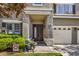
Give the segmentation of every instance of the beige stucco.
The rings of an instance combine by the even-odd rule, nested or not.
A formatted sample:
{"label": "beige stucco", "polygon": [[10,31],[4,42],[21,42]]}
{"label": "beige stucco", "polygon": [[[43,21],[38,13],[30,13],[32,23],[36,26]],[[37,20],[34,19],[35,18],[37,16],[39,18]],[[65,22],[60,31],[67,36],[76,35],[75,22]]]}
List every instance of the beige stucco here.
{"label": "beige stucco", "polygon": [[79,19],[75,19],[71,18],[71,19],[59,18],[60,19],[56,18],[58,19],[55,18],[53,21],[53,25],[56,26],[79,26]]}

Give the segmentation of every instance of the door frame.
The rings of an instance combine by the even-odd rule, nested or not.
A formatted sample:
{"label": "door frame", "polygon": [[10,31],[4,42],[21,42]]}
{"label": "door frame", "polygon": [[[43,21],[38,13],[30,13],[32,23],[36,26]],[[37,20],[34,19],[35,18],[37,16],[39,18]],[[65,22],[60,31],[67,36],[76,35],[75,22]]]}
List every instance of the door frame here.
{"label": "door frame", "polygon": [[[43,24],[32,24],[32,30],[33,28],[32,35],[32,39],[35,41],[44,41],[43,35]],[[40,32],[42,32],[42,36],[41,40],[37,38],[40,38],[38,37],[37,36],[40,36],[37,34],[41,34],[39,31],[39,29],[40,31],[39,26],[42,26],[41,29],[42,27],[42,31]],[[36,34],[34,30],[34,29],[36,26]],[[38,32],[39,32],[40,33],[38,33]],[[36,35],[36,38],[35,37]]]}

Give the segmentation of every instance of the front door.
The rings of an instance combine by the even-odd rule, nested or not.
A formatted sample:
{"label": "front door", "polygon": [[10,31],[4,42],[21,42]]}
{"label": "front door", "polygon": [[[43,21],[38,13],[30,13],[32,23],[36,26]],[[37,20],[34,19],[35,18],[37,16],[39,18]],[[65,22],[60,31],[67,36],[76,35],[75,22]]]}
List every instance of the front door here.
{"label": "front door", "polygon": [[33,37],[34,41],[43,41],[43,24],[33,24]]}

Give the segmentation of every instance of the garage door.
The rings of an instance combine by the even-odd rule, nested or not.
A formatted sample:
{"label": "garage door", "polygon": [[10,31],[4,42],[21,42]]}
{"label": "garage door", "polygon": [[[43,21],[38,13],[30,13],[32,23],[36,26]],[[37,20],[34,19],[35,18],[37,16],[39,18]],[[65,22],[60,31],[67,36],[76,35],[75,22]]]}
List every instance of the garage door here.
{"label": "garage door", "polygon": [[54,42],[53,40],[54,44],[71,44],[72,38],[72,29],[71,31],[72,28],[71,27],[63,26],[54,26],[53,28],[53,32]]}

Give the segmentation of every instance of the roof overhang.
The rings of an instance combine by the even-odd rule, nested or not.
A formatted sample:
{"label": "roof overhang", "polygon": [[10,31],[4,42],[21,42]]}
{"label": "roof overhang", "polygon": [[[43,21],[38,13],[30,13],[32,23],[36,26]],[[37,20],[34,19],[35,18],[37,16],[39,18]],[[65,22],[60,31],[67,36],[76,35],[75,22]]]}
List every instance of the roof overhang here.
{"label": "roof overhang", "polygon": [[25,12],[25,14],[33,15],[37,14],[38,15],[50,15],[51,13],[51,11],[47,11],[41,10],[42,11],[38,10],[28,10],[23,12]]}
{"label": "roof overhang", "polygon": [[16,20],[10,20],[4,19],[6,20],[2,20],[2,22],[9,23],[22,23],[22,21]]}
{"label": "roof overhang", "polygon": [[75,19],[79,19],[79,15],[54,15],[53,18],[64,18],[73,19],[71,18]]}

